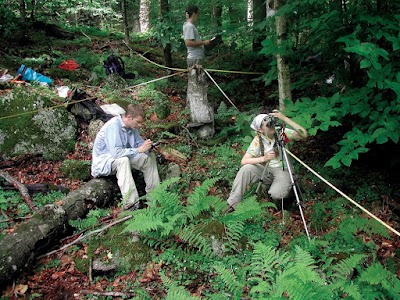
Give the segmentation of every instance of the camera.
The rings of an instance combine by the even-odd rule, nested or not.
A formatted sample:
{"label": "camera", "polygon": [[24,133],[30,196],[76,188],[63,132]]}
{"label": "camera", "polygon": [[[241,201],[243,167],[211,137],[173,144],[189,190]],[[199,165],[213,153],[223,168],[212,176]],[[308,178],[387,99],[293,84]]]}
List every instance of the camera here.
{"label": "camera", "polygon": [[153,143],[151,147],[153,149],[160,144],[162,143],[160,141],[156,141],[158,142]]}
{"label": "camera", "polygon": [[276,121],[275,117],[271,115],[267,115],[263,120],[265,123],[266,121],[267,126],[271,127],[275,127],[276,125]]}

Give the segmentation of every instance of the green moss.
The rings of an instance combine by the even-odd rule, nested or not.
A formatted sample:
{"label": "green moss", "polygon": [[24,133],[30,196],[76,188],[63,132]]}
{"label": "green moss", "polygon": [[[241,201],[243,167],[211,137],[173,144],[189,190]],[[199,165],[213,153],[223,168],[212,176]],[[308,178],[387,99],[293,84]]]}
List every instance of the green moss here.
{"label": "green moss", "polygon": [[136,242],[132,241],[132,235],[127,233],[121,233],[125,225],[121,224],[111,228],[101,236],[92,239],[88,245],[87,252],[87,257],[83,258],[79,258],[75,261],[77,267],[81,272],[86,273],[88,272],[89,262],[98,259],[106,263],[111,261],[111,257],[116,258],[117,266],[117,272],[127,273],[138,269],[142,265],[148,263],[151,259],[151,249],[140,241]]}
{"label": "green moss", "polygon": [[61,170],[68,178],[86,180],[90,178],[90,171],[91,163],[90,161],[72,160],[66,160],[62,162]]}

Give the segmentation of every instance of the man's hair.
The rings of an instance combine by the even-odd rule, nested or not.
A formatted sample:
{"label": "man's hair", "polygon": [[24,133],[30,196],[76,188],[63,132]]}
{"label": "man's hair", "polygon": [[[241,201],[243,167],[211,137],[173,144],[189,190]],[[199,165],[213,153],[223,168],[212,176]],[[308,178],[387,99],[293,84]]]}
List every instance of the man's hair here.
{"label": "man's hair", "polygon": [[199,9],[198,6],[194,5],[189,5],[188,7],[187,5],[186,11],[185,11],[189,18],[190,17],[194,14],[192,13],[198,13]]}
{"label": "man's hair", "polygon": [[129,115],[133,118],[140,116],[143,118],[145,117],[145,114],[143,109],[141,105],[135,104],[129,104],[126,109],[126,114],[124,115]]}

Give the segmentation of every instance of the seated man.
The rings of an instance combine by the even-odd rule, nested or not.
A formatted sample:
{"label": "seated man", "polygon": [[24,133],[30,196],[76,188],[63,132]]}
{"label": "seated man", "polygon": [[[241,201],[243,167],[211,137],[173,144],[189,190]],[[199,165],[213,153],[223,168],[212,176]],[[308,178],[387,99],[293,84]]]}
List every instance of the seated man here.
{"label": "seated man", "polygon": [[262,181],[270,186],[268,192],[271,198],[275,200],[285,198],[289,195],[290,190],[292,186],[288,169],[282,170],[282,155],[277,146],[277,135],[274,123],[274,119],[279,119],[283,122],[292,127],[293,129],[284,128],[284,132],[289,141],[305,139],[308,135],[307,131],[301,126],[277,110],[274,110],[268,114],[260,114],[255,117],[250,126],[254,130],[256,131],[256,135],[252,142],[249,146],[241,161],[242,166],[237,174],[228,200],[228,211],[233,210],[241,200],[249,186],[253,183]]}
{"label": "seated man", "polygon": [[149,151],[152,147],[153,143],[150,139],[144,140],[139,134],[138,129],[144,121],[145,114],[143,108],[139,105],[129,104],[124,115],[114,117],[104,124],[97,135],[93,146],[91,172],[93,177],[116,175],[121,193],[123,197],[123,209],[135,209],[139,207],[139,196],[132,175],[132,169],[142,171],[146,185],[146,193],[155,188],[160,182],[155,155]]}

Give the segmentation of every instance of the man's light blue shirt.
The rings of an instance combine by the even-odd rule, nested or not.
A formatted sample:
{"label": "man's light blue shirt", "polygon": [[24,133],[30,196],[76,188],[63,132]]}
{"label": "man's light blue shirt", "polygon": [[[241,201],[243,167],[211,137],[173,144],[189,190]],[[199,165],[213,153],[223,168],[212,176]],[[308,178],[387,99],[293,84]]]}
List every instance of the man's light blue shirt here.
{"label": "man's light blue shirt", "polygon": [[141,146],[144,142],[137,129],[126,128],[122,120],[121,116],[114,117],[104,124],[97,135],[93,146],[92,157],[91,173],[93,177],[104,176],[110,175],[112,168],[112,163],[115,159],[123,157],[129,157],[130,159],[139,154],[137,148]]}

